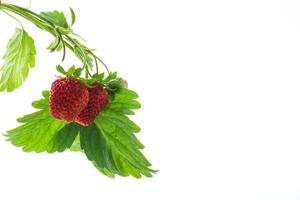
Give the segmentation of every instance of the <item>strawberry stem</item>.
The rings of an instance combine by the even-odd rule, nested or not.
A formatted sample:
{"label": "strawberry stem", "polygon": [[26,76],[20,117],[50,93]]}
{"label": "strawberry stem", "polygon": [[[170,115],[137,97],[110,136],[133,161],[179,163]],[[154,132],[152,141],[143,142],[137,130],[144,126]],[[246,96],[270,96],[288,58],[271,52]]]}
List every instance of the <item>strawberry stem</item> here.
{"label": "strawberry stem", "polygon": [[66,56],[66,48],[72,51],[74,55],[80,59],[86,72],[85,77],[92,76],[89,70],[94,68],[93,62],[94,62],[97,74],[99,73],[98,64],[98,60],[102,64],[108,73],[110,73],[109,69],[101,59],[96,55],[94,53],[91,49],[87,47],[77,40],[71,37],[72,31],[69,33],[60,29],[61,28],[44,17],[28,9],[18,6],[11,4],[3,3],[2,4],[0,0],[0,9],[5,13],[16,20],[23,27],[22,23],[18,19],[7,12],[8,11],[16,14],[20,16],[29,21],[39,28],[49,33],[56,38],[57,42],[50,50],[52,52],[57,49],[61,43],[63,50],[62,61],[64,61]]}

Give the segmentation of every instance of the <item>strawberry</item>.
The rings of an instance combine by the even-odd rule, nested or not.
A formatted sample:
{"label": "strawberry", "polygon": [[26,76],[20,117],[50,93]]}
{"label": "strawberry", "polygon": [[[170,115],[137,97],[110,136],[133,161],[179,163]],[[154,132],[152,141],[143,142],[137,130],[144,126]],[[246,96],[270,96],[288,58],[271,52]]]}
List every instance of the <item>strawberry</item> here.
{"label": "strawberry", "polygon": [[108,101],[108,94],[106,90],[101,86],[100,85],[96,85],[93,87],[88,89],[89,93],[89,101],[87,105],[84,110],[82,110],[75,120],[78,123],[84,126],[87,126],[91,124],[95,119],[98,115],[104,108],[107,105]]}
{"label": "strawberry", "polygon": [[51,87],[50,96],[50,112],[54,118],[68,122],[72,122],[77,116],[86,106],[89,100],[89,93],[87,88],[79,81],[74,78],[67,77],[67,78],[58,79],[53,82]]}

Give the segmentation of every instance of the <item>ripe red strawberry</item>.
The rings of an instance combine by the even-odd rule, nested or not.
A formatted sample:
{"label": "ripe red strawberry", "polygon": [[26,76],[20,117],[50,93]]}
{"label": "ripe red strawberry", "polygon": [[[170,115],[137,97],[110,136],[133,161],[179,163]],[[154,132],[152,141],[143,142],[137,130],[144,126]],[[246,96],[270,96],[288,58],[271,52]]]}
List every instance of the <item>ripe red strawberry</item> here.
{"label": "ripe red strawberry", "polygon": [[81,111],[85,108],[88,103],[89,99],[89,94],[88,90],[85,85],[80,82],[74,78],[68,78],[64,78],[55,80],[52,84],[50,94],[50,111],[53,117],[57,119],[66,121],[67,122],[72,122]]}
{"label": "ripe red strawberry", "polygon": [[108,94],[106,90],[102,87],[99,85],[97,85],[91,88],[88,88],[89,94],[89,101],[85,109],[79,114],[75,120],[78,123],[84,126],[87,126],[91,124],[95,119],[98,115],[104,108],[107,105],[108,101]]}

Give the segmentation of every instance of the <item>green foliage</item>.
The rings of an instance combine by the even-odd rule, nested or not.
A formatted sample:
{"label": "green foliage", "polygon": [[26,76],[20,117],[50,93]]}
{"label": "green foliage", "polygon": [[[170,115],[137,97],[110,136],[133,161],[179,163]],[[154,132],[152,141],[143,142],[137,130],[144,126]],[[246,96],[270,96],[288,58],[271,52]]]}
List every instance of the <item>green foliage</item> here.
{"label": "green foliage", "polygon": [[[14,145],[20,147],[26,152],[46,152],[51,153],[58,152],[62,152],[68,149],[74,151],[85,153],[87,157],[100,172],[110,177],[117,175],[124,176],[132,176],[138,178],[143,176],[150,177],[157,171],[150,168],[151,164],[144,156],[141,151],[144,147],[142,143],[137,139],[136,134],[141,130],[127,115],[134,115],[134,110],[141,107],[140,103],[136,100],[138,96],[135,92],[127,89],[127,82],[119,77],[116,72],[110,72],[102,60],[94,54],[94,50],[87,47],[78,40],[83,40],[81,36],[74,32],[71,28],[75,22],[76,18],[74,10],[70,7],[71,21],[69,25],[63,12],[56,11],[48,12],[42,12],[40,15],[30,10],[11,4],[1,3],[1,10],[12,12],[26,19],[44,31],[48,32],[55,37],[48,48],[51,52],[63,50],[63,61],[65,58],[67,47],[82,61],[83,66],[79,68],[72,66],[67,70],[58,64],[57,71],[67,76],[72,76],[78,78],[86,85],[101,84],[108,92],[110,96],[109,102],[104,111],[99,114],[94,122],[90,126],[86,127],[80,125],[74,122],[68,124],[62,121],[54,119],[51,114],[49,108],[49,91],[43,91],[43,98],[32,103],[32,106],[38,110],[30,114],[24,116],[18,119],[21,125],[11,130],[7,131],[7,139]],[[8,43],[6,52],[4,58],[5,59],[0,80],[0,91],[6,90],[10,92],[19,87],[27,77],[30,68],[34,67],[35,63],[35,49],[33,39],[22,29],[16,29],[15,33]],[[99,62],[103,65],[109,74],[106,78],[104,73],[98,73],[98,66]],[[85,72],[85,79],[80,78],[83,69]],[[90,75],[96,71],[96,74]],[[13,17],[15,19],[19,22],[17,18]]]}
{"label": "green foliage", "polygon": [[80,141],[81,147],[89,160],[92,161],[95,166],[102,172],[102,170],[106,170],[111,173],[105,173],[105,175],[112,177],[118,172],[115,167],[110,148],[108,147],[104,138],[94,123],[87,127],[82,127],[80,133]]}
{"label": "green foliage", "polygon": [[107,106],[96,119],[94,123],[87,127],[81,127],[80,132],[80,142],[81,148],[87,157],[100,172],[109,177],[114,177],[116,174],[122,176],[128,176],[130,175],[137,178],[141,178],[143,175],[147,177],[152,177],[152,173],[157,172],[149,168],[151,164],[140,151],[144,146],[137,138],[135,134],[139,132],[140,128],[125,115],[129,113],[133,114],[135,113],[131,110],[140,108],[140,104],[135,99],[139,96],[134,92],[127,89],[121,89],[116,93]]}
{"label": "green foliage", "polygon": [[66,18],[63,12],[61,12],[54,10],[56,11],[48,12],[41,12],[40,15],[41,16],[44,18],[57,26],[67,29],[69,26],[67,22]]}
{"label": "green foliage", "polygon": [[81,126],[79,124],[75,123],[70,123],[66,125],[61,129],[60,129],[54,138],[55,140],[53,144],[53,148],[49,151],[48,151],[49,153],[58,152],[62,152],[71,147],[79,133],[80,129]]}
{"label": "green foliage", "polygon": [[151,164],[145,157],[140,150],[144,148],[143,143],[142,145],[135,135],[141,130],[138,126],[125,115],[128,114],[134,114],[133,110],[140,108],[139,102],[135,100],[138,96],[135,92],[127,89],[120,89],[110,100],[105,110],[101,112],[94,122],[90,126],[85,127],[73,122],[68,124],[62,121],[54,119],[49,112],[49,91],[43,92],[43,98],[32,103],[33,107],[40,110],[30,114],[26,115],[18,120],[22,125],[7,132],[7,136],[9,141],[16,146],[21,147],[26,152],[46,152],[50,153],[57,152],[62,152],[68,149],[85,153],[87,157],[100,172],[109,177],[114,177],[116,174],[122,176],[131,176],[139,178],[143,175],[150,178],[156,171],[149,168]]}
{"label": "green foliage", "polygon": [[1,69],[2,73],[0,81],[0,91],[6,90],[10,92],[20,87],[24,80],[26,80],[30,68],[34,67],[35,63],[35,55],[36,53],[33,40],[28,34],[25,30],[17,28],[14,35],[9,41],[7,45],[7,49],[5,54],[3,58],[5,59],[4,64]]}
{"label": "green foliage", "polygon": [[139,97],[137,93],[133,91],[128,89],[122,88],[113,96],[112,96],[106,109],[106,110],[110,110],[111,112],[123,114],[131,115],[135,114],[133,110],[138,109],[142,106],[141,105],[138,101],[134,100]]}
{"label": "green foliage", "polygon": [[[70,7],[70,23],[68,23],[64,13],[56,10],[48,12],[43,12],[39,14],[36,13],[31,10],[15,5],[7,3],[1,3],[0,10],[2,10],[9,16],[16,20],[22,27],[22,24],[20,20],[9,13],[13,13],[27,20],[43,31],[51,34],[55,38],[47,48],[52,52],[62,50],[62,61],[65,61],[67,50],[68,49],[79,58],[83,65],[81,69],[84,69],[86,78],[96,71],[99,72],[98,67],[100,63],[105,67],[107,72],[110,71],[100,58],[94,53],[94,49],[89,48],[84,44],[85,40],[78,34],[71,29],[76,20],[76,16],[74,10]],[[2,82],[0,78],[0,90],[6,90],[11,91],[20,86],[23,80],[27,77],[18,75],[21,71],[26,76],[28,70],[26,63],[22,62],[21,61],[32,61],[34,66],[34,55],[25,56],[21,56],[15,57],[16,59],[8,59],[7,65],[9,66],[7,71],[8,75],[2,76]],[[13,48],[14,52],[11,54],[6,54],[11,57],[18,53],[26,52],[21,50],[27,50],[35,55],[35,51],[32,40],[32,48],[28,48],[28,45],[19,45],[19,47]],[[18,66],[14,65],[18,59],[24,66]],[[80,76],[81,71],[77,69],[75,75]],[[17,74],[11,68],[17,68]],[[24,38],[26,35],[24,31]]]}
{"label": "green foliage", "polygon": [[71,20],[71,26],[73,26],[76,20],[76,16],[74,11],[70,6]]}
{"label": "green foliage", "polygon": [[9,141],[16,146],[22,147],[23,151],[28,152],[45,152],[52,153],[57,151],[61,152],[70,147],[78,133],[78,125],[73,123],[66,126],[65,122],[53,119],[49,111],[49,92],[45,91],[43,94],[44,98],[37,101],[33,102],[32,106],[40,110],[38,111],[24,116],[18,119],[18,122],[23,123],[20,126],[7,132],[7,136]]}
{"label": "green foliage", "polygon": [[140,128],[125,115],[128,113],[133,114],[132,110],[140,108],[140,104],[135,99],[139,96],[134,92],[127,89],[122,89],[118,92],[117,92],[104,111],[96,118],[95,123],[99,130],[99,134],[101,134],[105,140],[108,151],[113,165],[109,167],[103,167],[95,161],[94,164],[101,172],[107,175],[118,174],[122,176],[126,176],[131,175],[139,179],[143,175],[149,177],[156,171],[149,168],[151,165],[150,163],[141,152],[140,149],[143,149],[144,147],[137,138],[135,134],[139,132]]}
{"label": "green foliage", "polygon": [[71,151],[77,152],[82,151],[80,141],[80,134],[78,134],[74,141],[72,145],[69,149]]}
{"label": "green foliage", "polygon": [[62,74],[66,76],[78,78],[76,79],[80,79],[81,71],[82,73],[82,68],[77,68],[73,65],[66,71],[61,65],[57,65],[56,70]]}
{"label": "green foliage", "polygon": [[119,77],[118,78],[117,72],[109,72],[109,73],[105,78],[105,74],[103,73],[96,73],[91,76],[91,79],[87,80],[87,84],[92,85],[96,82],[102,84],[100,85],[104,85],[106,89],[112,97],[116,93],[121,89],[123,88],[127,88],[127,82],[123,79]]}

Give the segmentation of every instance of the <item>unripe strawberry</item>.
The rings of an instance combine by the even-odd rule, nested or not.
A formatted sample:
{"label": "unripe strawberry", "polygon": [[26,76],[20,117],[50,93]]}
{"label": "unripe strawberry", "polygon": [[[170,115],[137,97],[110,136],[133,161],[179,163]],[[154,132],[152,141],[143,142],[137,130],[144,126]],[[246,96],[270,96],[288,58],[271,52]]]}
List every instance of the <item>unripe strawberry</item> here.
{"label": "unripe strawberry", "polygon": [[95,119],[98,115],[104,108],[107,105],[108,101],[108,94],[106,90],[102,87],[99,85],[97,85],[91,88],[88,88],[89,94],[89,101],[85,109],[79,114],[75,120],[78,123],[84,126],[87,126],[91,124]]}
{"label": "unripe strawberry", "polygon": [[78,115],[87,105],[89,100],[89,94],[88,90],[85,85],[84,85],[79,81],[74,78],[67,77],[69,78],[64,78],[55,80],[52,84],[50,94],[50,111],[53,117],[57,119],[66,121],[67,122],[72,122]]}

